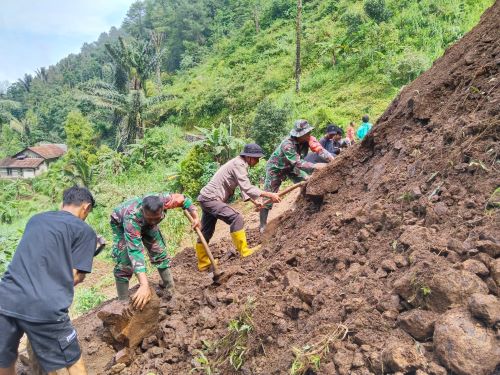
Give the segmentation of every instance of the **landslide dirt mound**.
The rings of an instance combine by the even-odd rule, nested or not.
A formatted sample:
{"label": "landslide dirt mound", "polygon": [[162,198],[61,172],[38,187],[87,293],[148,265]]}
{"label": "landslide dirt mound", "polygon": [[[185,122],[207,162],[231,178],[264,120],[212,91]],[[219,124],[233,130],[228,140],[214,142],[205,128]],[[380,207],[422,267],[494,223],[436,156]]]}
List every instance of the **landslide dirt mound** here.
{"label": "landslide dirt mound", "polygon": [[[293,210],[280,216],[257,254],[242,260],[224,255],[232,246],[228,240],[213,245],[228,279],[220,286],[212,285],[209,277],[196,272],[194,250],[187,249],[174,259],[174,271],[177,287],[173,298],[162,300],[159,332],[142,343],[129,366],[116,366],[110,370],[113,352],[101,339],[102,333],[92,314],[76,321],[91,373],[153,374],[189,374],[194,367],[211,367],[212,373],[287,374],[292,369],[298,374],[373,374],[392,373],[425,374],[493,374],[499,362],[499,353],[500,219],[498,198],[500,149],[500,97],[498,89],[500,81],[500,6],[498,2],[483,15],[480,24],[447,51],[432,68],[402,90],[362,143],[346,151],[329,168],[314,176]],[[260,240],[254,229],[249,236],[254,244]]]}

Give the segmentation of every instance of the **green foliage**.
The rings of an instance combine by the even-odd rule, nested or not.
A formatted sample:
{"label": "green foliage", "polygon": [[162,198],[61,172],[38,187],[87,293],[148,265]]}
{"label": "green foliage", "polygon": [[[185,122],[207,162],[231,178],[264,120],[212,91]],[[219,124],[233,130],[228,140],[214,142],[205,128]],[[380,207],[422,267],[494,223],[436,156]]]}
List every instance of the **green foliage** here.
{"label": "green foliage", "polygon": [[386,21],[391,17],[391,11],[387,7],[385,0],[365,0],[363,5],[366,13],[373,20],[378,23]]}
{"label": "green foliage", "polygon": [[75,293],[72,308],[73,311],[78,314],[82,314],[90,310],[99,305],[107,299],[105,295],[100,292],[97,288],[93,287],[88,288],[83,286],[79,286],[75,288]]}
{"label": "green foliage", "polygon": [[0,235],[0,278],[6,270],[14,254],[19,239],[22,235],[22,231],[15,232],[8,234],[4,234]]}
{"label": "green foliage", "polygon": [[[75,153],[75,157],[79,159],[78,162],[83,162],[86,164],[91,166],[97,162],[96,151],[97,151],[94,131],[91,123],[78,111],[74,110],[69,113],[64,124],[64,129],[66,136],[66,143],[69,149]],[[73,156],[70,160],[74,159]]]}
{"label": "green foliage", "polygon": [[184,159],[180,162],[180,170],[179,183],[182,187],[185,194],[192,197],[197,197],[201,189],[208,181],[211,177],[209,172],[213,170],[213,159],[208,151],[204,149],[201,145],[197,145],[190,150]]}
{"label": "green foliage", "polygon": [[[198,365],[191,371],[203,371],[206,375],[219,373],[223,366],[229,365],[234,370],[239,371],[245,362],[245,357],[247,353],[247,342],[250,334],[253,330],[252,314],[255,307],[253,298],[249,297],[242,312],[234,319],[229,322],[228,327],[228,333],[221,339],[214,343],[204,342],[204,351],[198,351],[195,360]],[[213,356],[212,360],[208,357]]]}
{"label": "green foliage", "polygon": [[426,56],[418,52],[414,52],[408,50],[400,57],[397,60],[390,68],[390,77],[392,82],[396,85],[404,85],[409,83],[430,67],[431,63]]}
{"label": "green foliage", "polygon": [[232,135],[232,120],[229,116],[230,125],[228,126],[222,123],[217,127],[213,126],[209,129],[199,128],[195,128],[200,131],[203,137],[198,143],[202,148],[213,156],[216,162],[223,164],[237,155],[244,145],[246,143],[241,139]]}
{"label": "green foliage", "polygon": [[24,146],[20,139],[19,135],[14,131],[7,124],[3,124],[0,129],[0,159],[5,158],[3,157],[11,156],[18,152],[22,150]]}
{"label": "green foliage", "polygon": [[252,126],[252,136],[256,143],[262,147],[266,156],[269,157],[276,147],[287,133],[288,129],[289,111],[288,107],[280,108],[268,99],[265,99],[258,105],[255,117]]}

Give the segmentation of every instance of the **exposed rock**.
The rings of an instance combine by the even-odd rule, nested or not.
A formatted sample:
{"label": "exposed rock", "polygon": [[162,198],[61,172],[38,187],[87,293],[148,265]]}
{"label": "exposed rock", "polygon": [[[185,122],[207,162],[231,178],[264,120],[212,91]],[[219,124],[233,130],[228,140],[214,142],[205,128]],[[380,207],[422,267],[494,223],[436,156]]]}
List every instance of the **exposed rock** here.
{"label": "exposed rock", "polygon": [[434,333],[434,341],[435,351],[441,363],[445,365],[448,369],[459,375],[491,375],[500,361],[500,346],[493,330],[485,327],[478,323],[465,308],[461,308],[448,311],[436,321]]}
{"label": "exposed rock", "polygon": [[316,295],[316,293],[314,289],[305,286],[301,286],[296,289],[296,290],[298,297],[304,302],[311,306],[313,300]]}
{"label": "exposed rock", "polygon": [[404,267],[408,266],[408,262],[406,258],[403,255],[399,254],[395,256],[394,259],[395,262],[398,267]]}
{"label": "exposed rock", "polygon": [[434,329],[434,325],[436,318],[436,314],[430,311],[419,309],[415,309],[402,313],[398,318],[398,323],[400,327],[416,339],[422,341],[432,337]]}
{"label": "exposed rock", "polygon": [[426,370],[429,374],[430,375],[448,375],[448,371],[443,367],[437,364],[438,363],[431,362],[426,366]]}
{"label": "exposed rock", "polygon": [[132,362],[134,353],[128,348],[124,348],[119,351],[115,354],[114,360],[115,364],[124,363],[127,367]]}
{"label": "exposed rock", "polygon": [[400,371],[405,373],[413,371],[423,367],[425,363],[425,359],[422,354],[418,353],[414,346],[402,343],[398,341],[394,341],[387,344],[386,348],[382,351],[382,361],[385,369],[394,372]]}
{"label": "exposed rock", "polygon": [[152,358],[161,356],[164,353],[165,349],[160,347],[154,347],[150,349],[149,348],[148,352]]}
{"label": "exposed rock", "polygon": [[481,240],[483,241],[478,241],[476,244],[477,249],[480,251],[485,253],[494,258],[500,256],[500,244],[497,243],[490,240]]}
{"label": "exposed rock", "polygon": [[121,371],[125,369],[126,365],[123,363],[119,363],[112,366],[110,370],[111,374],[117,374],[121,372]]}
{"label": "exposed rock", "polygon": [[318,375],[336,375],[338,374],[336,370],[335,365],[332,361],[320,366],[320,372],[318,372]]}
{"label": "exposed rock", "polygon": [[348,375],[352,366],[353,358],[353,354],[352,352],[345,349],[341,348],[334,355],[334,361],[338,368],[338,373],[341,375]]}
{"label": "exposed rock", "polygon": [[141,347],[143,350],[147,350],[152,347],[158,344],[158,339],[156,335],[153,335],[146,338],[142,341]]}
{"label": "exposed rock", "polygon": [[462,255],[463,254],[467,251],[466,250],[463,245],[463,242],[455,238],[450,238],[447,243],[447,247],[448,249],[456,252],[457,253]]}
{"label": "exposed rock", "polygon": [[398,311],[401,309],[399,296],[397,294],[394,294],[390,295],[384,295],[380,300],[377,305],[377,309],[382,312],[384,311],[391,310]]}
{"label": "exposed rock", "polygon": [[487,276],[489,273],[489,271],[485,264],[477,260],[472,259],[468,259],[462,263],[463,269],[479,276]]}
{"label": "exposed rock", "polygon": [[487,294],[488,288],[484,282],[477,276],[467,271],[461,270],[450,269],[423,272],[418,278],[415,274],[410,273],[395,281],[393,290],[408,301],[412,306],[426,306],[433,311],[438,312],[445,312],[449,307],[466,302],[467,298],[474,293],[480,293]]}
{"label": "exposed rock", "polygon": [[151,290],[151,299],[144,307],[142,311],[136,310],[129,304],[116,300],[105,306],[99,311],[97,315],[103,322],[104,327],[115,341],[131,348],[135,347],[141,343],[144,338],[150,336],[158,330],[158,322],[160,301],[154,290]]}
{"label": "exposed rock", "polygon": [[500,286],[500,258],[493,260],[490,264],[490,273],[495,283],[496,283],[499,288]]}
{"label": "exposed rock", "polygon": [[285,287],[289,287],[296,288],[300,286],[300,276],[298,272],[294,270],[292,270],[287,272],[283,280]]}
{"label": "exposed rock", "polygon": [[382,269],[388,272],[393,272],[397,270],[397,266],[395,262],[393,260],[389,259],[385,259],[381,264]]}
{"label": "exposed rock", "polygon": [[469,298],[469,309],[473,316],[478,319],[484,321],[487,325],[492,326],[500,322],[500,300],[496,297],[492,295],[488,295],[476,293]]}

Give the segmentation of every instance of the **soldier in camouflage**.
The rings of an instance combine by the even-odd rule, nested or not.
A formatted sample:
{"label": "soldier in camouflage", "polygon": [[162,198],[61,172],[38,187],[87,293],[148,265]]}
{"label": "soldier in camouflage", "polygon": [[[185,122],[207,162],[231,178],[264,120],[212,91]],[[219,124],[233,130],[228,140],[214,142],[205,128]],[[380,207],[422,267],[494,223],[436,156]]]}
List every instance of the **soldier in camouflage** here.
{"label": "soldier in camouflage", "polygon": [[[333,161],[333,156],[326,150],[321,145],[311,133],[314,128],[305,120],[300,119],[295,122],[294,127],[287,138],[283,140],[273,153],[267,162],[266,169],[266,176],[264,184],[264,191],[277,192],[282,183],[286,178],[290,178],[294,183],[306,180],[315,169],[320,169],[326,165],[323,163],[314,164],[304,160],[309,150],[315,153],[327,162]],[[272,207],[271,203],[260,210],[260,231],[263,232],[267,223],[267,219],[269,211]]]}
{"label": "soldier in camouflage", "polygon": [[136,294],[132,297],[135,307],[142,308],[150,298],[150,290],[146,275],[146,271],[144,253],[146,248],[149,255],[151,263],[157,268],[165,288],[172,288],[174,284],[169,268],[170,264],[166,249],[166,245],[159,228],[158,224],[163,220],[168,209],[177,208],[187,209],[194,219],[193,227],[199,226],[199,218],[195,207],[190,199],[181,194],[158,193],[133,198],[121,204],[113,210],[110,220],[113,236],[112,256],[115,262],[114,273],[119,300],[128,300],[128,290],[130,277],[135,273],[139,280],[140,286]]}

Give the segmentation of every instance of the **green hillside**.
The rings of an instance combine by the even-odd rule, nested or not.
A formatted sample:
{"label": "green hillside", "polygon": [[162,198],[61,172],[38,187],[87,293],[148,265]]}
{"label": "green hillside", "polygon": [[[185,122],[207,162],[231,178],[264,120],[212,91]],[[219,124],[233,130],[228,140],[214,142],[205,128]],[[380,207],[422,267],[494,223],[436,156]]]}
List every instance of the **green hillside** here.
{"label": "green hillside", "polygon": [[[252,139],[262,143],[269,152],[297,117],[306,118],[317,127],[318,134],[329,121],[345,127],[350,120],[359,123],[361,115],[368,113],[373,123],[402,87],[431,66],[447,47],[475,25],[492,0],[303,0],[301,38],[301,83],[299,92],[295,92],[295,67],[297,2],[288,0],[143,0],[132,5],[121,27],[102,34],[96,42],[85,44],[79,54],[66,57],[54,66],[38,69],[35,75],[25,75],[0,96],[0,158],[41,141],[67,143],[71,151],[46,174],[29,181],[0,181],[0,273],[11,255],[27,219],[35,212],[57,207],[62,189],[75,183],[88,185],[96,194],[99,206],[89,220],[96,230],[109,236],[107,218],[112,206],[135,194],[166,189],[186,192],[194,196],[222,162],[236,153],[242,142]],[[182,215],[173,214],[163,226],[174,252],[184,225]],[[184,138],[186,133],[205,133],[205,141],[194,143]],[[257,181],[264,168],[262,164],[251,176]]]}

